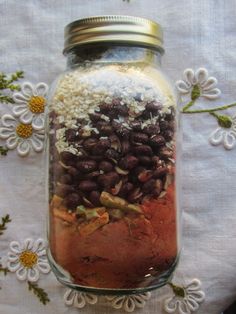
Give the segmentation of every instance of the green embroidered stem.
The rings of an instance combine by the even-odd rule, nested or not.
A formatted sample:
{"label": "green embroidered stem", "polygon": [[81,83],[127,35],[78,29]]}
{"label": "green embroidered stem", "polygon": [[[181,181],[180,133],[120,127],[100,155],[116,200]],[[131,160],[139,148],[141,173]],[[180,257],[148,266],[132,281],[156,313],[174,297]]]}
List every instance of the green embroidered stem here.
{"label": "green embroidered stem", "polygon": [[183,113],[189,113],[187,114],[196,113],[207,113],[205,112],[211,113],[217,111],[224,110],[229,108],[234,107],[236,106],[236,103],[233,103],[233,104],[222,106],[211,109],[206,109],[194,110],[190,110],[186,111],[184,110],[185,106],[182,110]]}
{"label": "green embroidered stem", "polygon": [[10,90],[11,91],[20,91],[20,85],[16,84],[13,84],[13,82],[15,82],[24,77],[23,75],[23,71],[18,71],[10,75],[10,77],[7,77],[6,73],[0,72],[0,102],[5,103],[14,103],[14,101],[12,97],[8,95],[3,94],[2,91]]}
{"label": "green embroidered stem", "polygon": [[183,298],[185,297],[185,290],[184,288],[173,284],[174,283],[169,283],[169,284],[173,291],[175,295]]}
{"label": "green embroidered stem", "polygon": [[33,291],[33,292],[42,304],[46,305],[46,304],[51,301],[50,300],[47,293],[41,288],[37,285],[39,284],[33,283],[28,281],[28,287],[29,291]]}
{"label": "green embroidered stem", "polygon": [[0,155],[5,156],[7,155],[8,149],[7,147],[0,146]]}
{"label": "green embroidered stem", "polygon": [[3,235],[4,231],[7,229],[6,224],[10,222],[11,222],[10,216],[7,214],[7,215],[1,218],[0,229],[0,235]]}
{"label": "green embroidered stem", "polygon": [[194,85],[191,93],[191,100],[188,104],[183,107],[182,111],[185,112],[191,107],[200,96],[200,89],[198,85]]}
{"label": "green embroidered stem", "polygon": [[0,264],[0,274],[1,272],[6,276],[8,272],[10,272],[8,268],[1,267],[3,266]]}
{"label": "green embroidered stem", "polygon": [[188,104],[183,107],[182,112],[186,112],[188,108],[190,108],[195,102],[195,100],[191,100]]}

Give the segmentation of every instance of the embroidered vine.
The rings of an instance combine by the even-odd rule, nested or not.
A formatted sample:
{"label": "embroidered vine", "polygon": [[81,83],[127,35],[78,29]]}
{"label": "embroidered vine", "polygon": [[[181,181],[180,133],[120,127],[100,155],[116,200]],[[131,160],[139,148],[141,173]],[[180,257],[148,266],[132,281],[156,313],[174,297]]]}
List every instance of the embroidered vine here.
{"label": "embroidered vine", "polygon": [[30,282],[29,280],[28,283],[28,287],[29,291],[33,291],[33,292],[42,304],[46,305],[46,304],[51,301],[50,300],[47,293],[41,288],[38,285],[38,284]]}
{"label": "embroidered vine", "polygon": [[226,105],[218,106],[214,108],[206,109],[190,109],[196,102],[198,100],[202,97],[206,98],[210,100],[214,100],[220,96],[221,92],[217,87],[216,89],[217,82],[216,78],[212,77],[208,77],[208,72],[205,68],[200,68],[195,72],[191,69],[186,69],[183,74],[183,80],[178,80],[176,83],[176,87],[180,95],[186,95],[190,94],[191,100],[186,103],[183,107],[181,112],[185,114],[194,114],[207,113],[216,119],[219,127],[215,131],[210,134],[209,140],[212,145],[218,145],[222,143],[226,149],[231,149],[235,146],[236,140],[236,117],[232,117],[226,114],[219,114],[216,112],[225,110],[236,106],[236,103]]}
{"label": "embroidered vine", "polygon": [[[7,224],[11,222],[11,219],[9,214],[6,215],[2,217],[1,216],[0,231],[0,236],[4,234],[4,233],[7,229]],[[3,266],[1,262],[0,265],[0,273],[3,273],[5,277],[7,275],[9,271],[7,267]],[[1,286],[0,288],[1,290]]]}
{"label": "embroidered vine", "polygon": [[3,268],[1,263],[0,265],[0,272],[4,274],[6,277],[7,273],[11,272],[7,269],[9,268],[4,267]]}
{"label": "embroidered vine", "polygon": [[1,217],[0,230],[0,235],[3,235],[4,232],[7,228],[7,224],[11,222],[11,220],[9,214],[8,214],[5,216]]}
{"label": "embroidered vine", "polygon": [[6,75],[5,73],[1,72],[0,73],[0,102],[5,103],[14,103],[14,101],[10,94],[9,95],[9,91],[11,92],[16,91],[20,91],[21,89],[20,85],[18,84],[12,84],[25,76],[23,71],[16,71],[16,72],[10,75]]}

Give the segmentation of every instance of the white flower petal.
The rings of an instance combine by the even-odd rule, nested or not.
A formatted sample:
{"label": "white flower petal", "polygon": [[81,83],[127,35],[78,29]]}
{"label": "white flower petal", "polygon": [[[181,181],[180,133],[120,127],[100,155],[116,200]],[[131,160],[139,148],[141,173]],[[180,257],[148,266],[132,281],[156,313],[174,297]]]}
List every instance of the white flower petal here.
{"label": "white flower petal", "polygon": [[20,121],[25,124],[29,124],[31,123],[33,119],[33,115],[31,111],[28,110],[24,112],[19,118]]}
{"label": "white flower petal", "polygon": [[34,92],[34,88],[32,84],[29,82],[24,82],[21,87],[21,90],[24,96],[29,97],[33,96]]}
{"label": "white flower petal", "polygon": [[132,296],[126,296],[125,300],[124,301],[124,306],[123,304],[124,309],[126,312],[130,312],[130,313],[134,311],[135,309],[135,304],[134,300]]}
{"label": "white flower petal", "polygon": [[135,295],[133,296],[135,303],[136,307],[141,308],[143,308],[145,306],[147,299],[148,301],[151,297],[151,292],[146,292],[146,293]]}
{"label": "white flower petal", "polygon": [[222,130],[222,128],[218,128],[212,132],[209,137],[209,142],[213,145],[219,145],[222,141],[223,143],[224,133],[225,131]]}
{"label": "white flower petal", "polygon": [[141,295],[144,300],[146,301],[150,299],[152,295],[151,292],[146,292]]}
{"label": "white flower petal", "polygon": [[21,266],[21,265],[19,261],[8,261],[7,264],[7,268],[8,268],[10,272],[16,272]]}
{"label": "white flower petal", "polygon": [[67,289],[64,295],[63,300],[64,298],[64,302],[67,306],[71,306],[73,305],[76,292],[72,289]]}
{"label": "white flower petal", "polygon": [[45,130],[43,129],[41,130],[37,130],[34,134],[37,138],[43,140],[45,136]]}
{"label": "white flower petal", "polygon": [[184,298],[181,302],[180,300],[176,302],[179,302],[177,303],[178,305],[179,314],[191,314],[191,311],[188,305],[186,300]]}
{"label": "white flower petal", "polygon": [[33,247],[34,247],[34,243],[33,239],[29,238],[28,238],[24,240],[24,250],[28,250],[32,251]]}
{"label": "white flower petal", "polygon": [[197,291],[201,288],[201,284],[200,280],[199,280],[195,278],[195,279],[192,280],[185,288],[187,292]]}
{"label": "white flower petal", "polygon": [[25,113],[27,111],[28,111],[27,105],[25,104],[21,104],[23,105],[17,105],[13,106],[12,111],[15,116],[18,117]]}
{"label": "white flower petal", "polygon": [[231,127],[231,131],[236,137],[236,125],[234,124],[234,120],[233,123]]}
{"label": "white flower petal", "polygon": [[15,132],[13,128],[7,127],[0,127],[0,138],[2,139],[6,139],[10,137],[15,136]]}
{"label": "white flower petal", "polygon": [[187,84],[189,87],[189,88],[197,83],[195,81],[194,71],[190,68],[188,68],[184,70],[183,75],[184,80]]}
{"label": "white flower petal", "polygon": [[195,73],[195,84],[199,84],[201,87],[205,82],[206,84],[206,82],[208,78],[208,73],[207,69],[203,68],[199,68]]}
{"label": "white flower petal", "polygon": [[205,297],[205,293],[203,291],[199,290],[197,291],[193,291],[188,295],[191,296],[191,300],[193,298],[196,302],[200,303],[204,301]]}
{"label": "white flower petal", "polygon": [[11,251],[17,254],[20,254],[22,252],[22,248],[19,242],[15,241],[12,241],[9,246]]}
{"label": "white flower petal", "polygon": [[77,291],[74,299],[74,303],[73,305],[77,308],[83,308],[86,304],[85,298],[84,297],[84,293],[78,292]]}
{"label": "white flower petal", "polygon": [[188,309],[189,307],[190,313],[198,310],[199,309],[199,305],[197,301],[190,295],[185,298],[185,299]]}
{"label": "white flower petal", "polygon": [[[44,249],[40,251],[38,249],[37,254],[42,260],[45,258],[46,254],[46,249]],[[47,258],[46,259],[47,261]]]}
{"label": "white flower petal", "polygon": [[206,82],[201,85],[201,86],[204,91],[209,90],[215,88],[218,82],[216,78],[214,77],[209,77],[206,81]]}
{"label": "white flower petal", "polygon": [[22,266],[22,267],[17,270],[16,274],[17,278],[21,281],[25,281],[27,278],[27,270],[26,268]]}
{"label": "white flower petal", "polygon": [[132,296],[134,300],[135,306],[139,308],[144,308],[144,307],[146,303],[145,299],[142,294],[140,295],[136,295]]}
{"label": "white flower petal", "polygon": [[166,299],[164,303],[164,308],[167,313],[174,313],[177,309],[177,302],[174,297],[170,297]]}
{"label": "white flower petal", "polygon": [[190,92],[191,86],[190,86],[185,82],[181,80],[178,80],[175,84],[176,87],[179,92],[183,94],[186,94]]}
{"label": "white flower petal", "polygon": [[126,296],[118,296],[114,298],[111,303],[112,307],[116,309],[121,309],[124,303],[125,297]]}
{"label": "white flower petal", "polygon": [[32,250],[33,252],[37,252],[42,250],[45,249],[45,243],[43,239],[40,238],[36,240],[33,244]]}
{"label": "white flower petal", "polygon": [[41,152],[43,150],[44,146],[44,141],[38,136],[35,135],[37,134],[33,134],[31,138],[31,143],[34,150],[34,151],[39,152]]}
{"label": "white flower petal", "polygon": [[30,96],[26,96],[21,93],[14,93],[13,98],[14,102],[16,103],[23,104],[27,104],[29,97]]}
{"label": "white flower petal", "polygon": [[44,273],[45,274],[49,273],[51,269],[50,270],[50,265],[46,262],[44,262],[38,261],[37,266],[40,272]]}
{"label": "white flower petal", "polygon": [[45,116],[42,112],[42,114],[34,115],[32,122],[32,127],[36,130],[40,130],[44,128],[45,126]]}
{"label": "white flower petal", "polygon": [[34,95],[39,96],[46,96],[46,95],[48,91],[48,85],[42,82],[38,83],[35,87],[34,91]]}
{"label": "white flower petal", "polygon": [[26,140],[24,140],[20,142],[17,147],[17,151],[20,156],[23,157],[29,154],[30,150],[30,146],[28,141]]}
{"label": "white flower petal", "polygon": [[18,143],[18,139],[16,135],[14,134],[10,136],[9,137],[6,141],[6,145],[8,149],[15,149]]}
{"label": "white flower petal", "polygon": [[221,92],[218,88],[214,88],[214,89],[204,91],[203,89],[202,96],[210,100],[213,100],[219,98],[221,94]]}
{"label": "white flower petal", "polygon": [[236,140],[235,136],[233,132],[226,132],[224,135],[223,144],[225,148],[225,149],[230,150],[235,146],[235,140]]}
{"label": "white flower petal", "polygon": [[98,301],[98,297],[96,295],[88,293],[84,293],[84,297],[87,303],[92,305],[97,303]]}
{"label": "white flower petal", "polygon": [[16,124],[16,120],[12,115],[8,114],[4,114],[1,119],[2,124],[4,127],[8,127],[12,129],[15,128]]}
{"label": "white flower petal", "polygon": [[19,260],[19,258],[16,254],[12,252],[8,252],[8,258],[7,256],[8,261],[13,262],[15,262]]}
{"label": "white flower petal", "polygon": [[27,277],[28,281],[33,282],[37,282],[39,278],[39,269],[38,271],[37,267],[31,267],[33,268],[29,268],[27,273]]}

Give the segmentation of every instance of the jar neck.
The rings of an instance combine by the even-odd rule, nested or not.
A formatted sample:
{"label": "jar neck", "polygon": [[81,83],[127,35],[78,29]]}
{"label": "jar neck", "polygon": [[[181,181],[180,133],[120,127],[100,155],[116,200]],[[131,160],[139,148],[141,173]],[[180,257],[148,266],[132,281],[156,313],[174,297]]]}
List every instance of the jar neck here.
{"label": "jar neck", "polygon": [[84,64],[95,63],[145,63],[149,65],[156,66],[160,66],[161,62],[161,55],[158,51],[148,48],[132,46],[106,45],[100,45],[96,44],[98,45],[80,47],[71,51],[67,55],[67,68],[70,69]]}

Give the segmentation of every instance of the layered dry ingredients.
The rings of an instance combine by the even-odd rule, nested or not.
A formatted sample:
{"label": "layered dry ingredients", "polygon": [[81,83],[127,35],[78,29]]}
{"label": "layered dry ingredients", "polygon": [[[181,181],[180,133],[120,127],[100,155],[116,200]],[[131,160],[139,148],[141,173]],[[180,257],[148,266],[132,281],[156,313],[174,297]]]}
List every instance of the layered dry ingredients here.
{"label": "layered dry ingredients", "polygon": [[174,153],[175,107],[171,97],[163,94],[155,83],[142,73],[130,67],[109,66],[101,68],[79,69],[64,75],[58,82],[51,102],[50,123],[50,207],[51,211],[50,224],[50,245],[53,258],[70,276],[72,282],[79,285],[100,288],[128,289],[153,285],[159,280],[159,276],[169,270],[174,263],[177,255],[176,214],[174,188]]}

